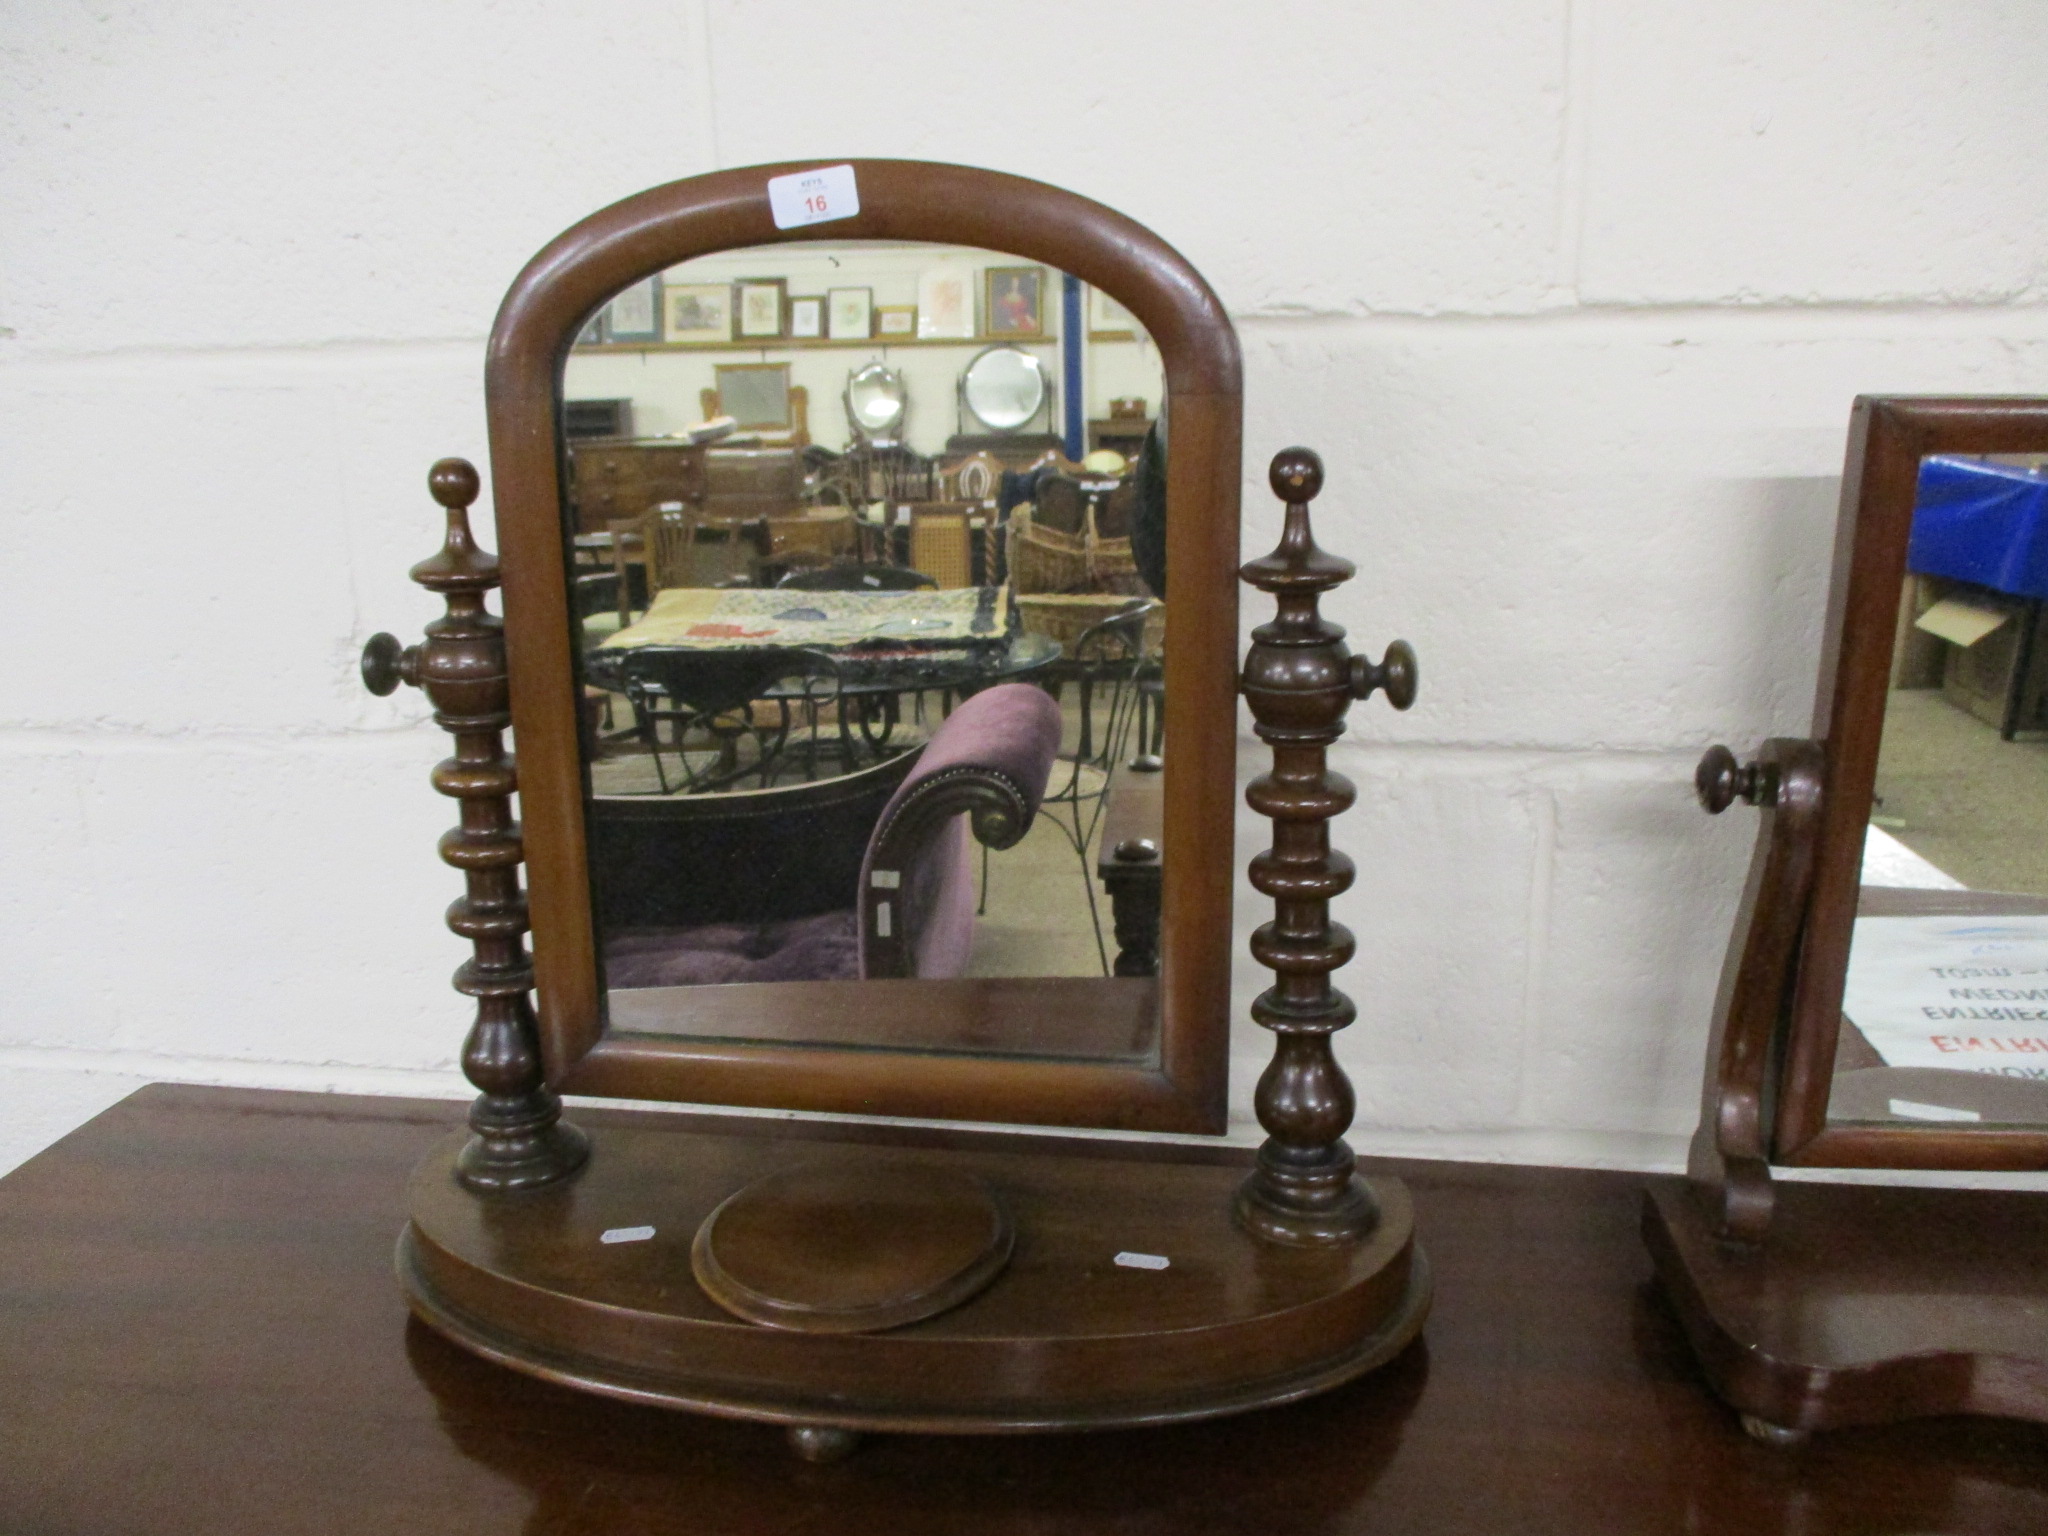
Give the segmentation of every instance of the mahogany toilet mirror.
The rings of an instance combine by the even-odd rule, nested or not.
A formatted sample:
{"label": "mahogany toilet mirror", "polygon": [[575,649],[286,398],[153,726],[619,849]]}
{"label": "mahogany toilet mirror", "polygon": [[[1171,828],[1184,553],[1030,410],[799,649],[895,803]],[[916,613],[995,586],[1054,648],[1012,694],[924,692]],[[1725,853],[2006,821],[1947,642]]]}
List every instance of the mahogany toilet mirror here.
{"label": "mahogany toilet mirror", "polygon": [[[1352,568],[1314,546],[1307,513],[1323,472],[1305,449],[1280,455],[1271,482],[1288,507],[1281,547],[1243,572],[1281,604],[1247,656],[1241,688],[1276,761],[1250,798],[1277,826],[1251,877],[1279,906],[1252,948],[1280,977],[1253,1012],[1278,1040],[1255,1103],[1269,1137],[1251,1174],[1199,1147],[831,1126],[723,1133],[699,1119],[574,1126],[560,1095],[921,1119],[1215,1134],[1225,1126],[1232,919],[1241,387],[1235,332],[1207,283],[1157,236],[1102,205],[1033,181],[950,165],[860,160],[731,170],[662,186],[599,211],[545,247],[512,285],[489,340],[487,394],[498,560],[470,536],[476,472],[448,459],[430,477],[449,535],[413,575],[449,604],[416,648],[378,635],[363,657],[372,690],[419,684],[457,745],[434,779],[463,809],[441,852],[469,881],[448,922],[476,948],[454,983],[478,1008],[462,1063],[479,1096],[469,1126],[417,1170],[398,1269],[414,1312],[456,1342],[515,1368],[606,1395],[785,1424],[803,1455],[840,1454],[858,1432],[1099,1428],[1216,1416],[1319,1392],[1387,1361],[1420,1332],[1431,1290],[1404,1187],[1357,1173],[1343,1138],[1353,1099],[1328,1043],[1353,1012],[1328,979],[1352,947],[1326,908],[1352,877],[1325,824],[1352,796],[1322,761],[1353,699],[1413,700],[1413,653],[1353,659],[1316,605]],[[1164,497],[1136,511],[1124,485],[1023,437],[886,455],[810,442],[806,397],[869,355],[907,372],[961,367],[995,337],[1127,398],[1159,399]],[[713,362],[753,370],[781,400],[760,432],[717,421]],[[1081,283],[1113,296],[1142,326],[1078,358]],[[1012,912],[1055,916],[1031,961],[987,961],[1007,883]],[[965,498],[948,456],[1003,456],[1005,497]],[[917,335],[851,330],[891,293],[919,298]],[[834,335],[792,334],[792,306],[806,286],[833,310]],[[586,414],[624,423],[598,439],[570,435]],[[503,579],[502,627],[485,598]]]}
{"label": "mahogany toilet mirror", "polygon": [[1686,1183],[1651,1190],[1643,1226],[1660,1274],[1711,1382],[1759,1439],[1790,1444],[1821,1428],[1964,1412],[2048,1420],[2048,1193],[1786,1179],[1775,1168],[2001,1171],[2048,1170],[2048,838],[2048,647],[2034,644],[2048,581],[2048,399],[1860,397],[1852,411],[1812,737],[1769,739],[1748,764],[1717,746],[1698,765],[1697,792],[1710,812],[1743,800],[1762,809],[1761,827],[1712,1026],[1703,1108]]}

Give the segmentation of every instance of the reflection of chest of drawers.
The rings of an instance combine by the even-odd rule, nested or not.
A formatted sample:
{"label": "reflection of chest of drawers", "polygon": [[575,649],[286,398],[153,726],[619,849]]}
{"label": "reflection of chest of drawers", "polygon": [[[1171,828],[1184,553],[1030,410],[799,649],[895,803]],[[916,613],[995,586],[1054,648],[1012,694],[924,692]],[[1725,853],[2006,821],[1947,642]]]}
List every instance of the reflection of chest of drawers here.
{"label": "reflection of chest of drawers", "polygon": [[700,504],[704,493],[704,446],[671,442],[614,440],[570,444],[570,498],[577,532],[603,532],[612,519],[639,518],[665,502]]}

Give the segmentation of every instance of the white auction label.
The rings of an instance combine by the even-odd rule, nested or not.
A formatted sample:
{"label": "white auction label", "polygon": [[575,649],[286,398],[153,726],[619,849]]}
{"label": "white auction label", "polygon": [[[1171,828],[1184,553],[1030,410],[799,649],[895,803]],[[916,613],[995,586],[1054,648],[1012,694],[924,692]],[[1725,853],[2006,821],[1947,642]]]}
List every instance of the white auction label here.
{"label": "white auction label", "polygon": [[601,1234],[600,1241],[604,1244],[628,1243],[649,1240],[655,1235],[656,1228],[652,1225],[608,1229]]}
{"label": "white auction label", "polygon": [[1856,918],[1842,1008],[1888,1066],[1959,1069],[2048,1082],[2048,915],[1881,916]]}
{"label": "white auction label", "polygon": [[1113,1262],[1118,1266],[1146,1270],[1166,1270],[1171,1262],[1166,1256],[1128,1251],[1116,1254]]}
{"label": "white auction label", "polygon": [[1891,1097],[1888,1102],[1889,1112],[1896,1117],[1928,1121],[1959,1122],[1980,1122],[1983,1116],[1975,1111],[1923,1103]]}
{"label": "white auction label", "polygon": [[860,206],[854,170],[850,163],[771,178],[767,184],[773,220],[778,229],[788,229],[857,216]]}

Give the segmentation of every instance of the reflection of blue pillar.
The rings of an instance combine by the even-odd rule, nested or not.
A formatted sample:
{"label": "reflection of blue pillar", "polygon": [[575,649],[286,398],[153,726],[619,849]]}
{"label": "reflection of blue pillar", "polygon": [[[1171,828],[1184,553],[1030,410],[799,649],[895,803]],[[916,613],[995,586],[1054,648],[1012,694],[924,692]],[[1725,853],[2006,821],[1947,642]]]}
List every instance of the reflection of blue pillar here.
{"label": "reflection of blue pillar", "polygon": [[1072,274],[1063,274],[1061,336],[1064,418],[1064,451],[1069,459],[1080,460],[1084,450],[1084,417],[1083,352],[1085,341],[1082,314],[1082,289],[1080,281]]}

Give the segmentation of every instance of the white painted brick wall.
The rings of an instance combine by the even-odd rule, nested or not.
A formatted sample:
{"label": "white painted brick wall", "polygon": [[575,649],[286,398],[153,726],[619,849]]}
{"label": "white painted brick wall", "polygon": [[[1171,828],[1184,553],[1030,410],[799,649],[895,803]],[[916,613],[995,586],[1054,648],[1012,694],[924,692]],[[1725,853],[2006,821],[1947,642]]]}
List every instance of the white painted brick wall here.
{"label": "white painted brick wall", "polygon": [[[5,3],[0,31],[0,464],[7,667],[0,669],[0,798],[9,832],[0,897],[0,1060],[44,1086],[0,1101],[0,1167],[137,1077],[449,1091],[466,1011],[445,985],[462,949],[438,924],[455,882],[431,852],[449,810],[423,779],[443,748],[417,697],[373,702],[354,685],[353,654],[372,629],[414,632],[434,607],[403,575],[434,540],[423,470],[446,452],[482,458],[481,345],[501,291],[529,253],[579,215],[643,186],[717,166],[827,154],[941,157],[1043,177],[1124,207],[1186,251],[1239,317],[1248,363],[1248,551],[1273,537],[1264,458],[1298,440],[1326,456],[1322,535],[1362,567],[1333,609],[1365,649],[1405,634],[1423,653],[1424,696],[1409,716],[1368,706],[1336,756],[1363,796],[1337,832],[1362,874],[1338,915],[1358,932],[1360,1022],[1341,1041],[1360,1093],[1360,1146],[1427,1153],[1669,1165],[1694,1116],[1703,1032],[1753,823],[1700,816],[1687,797],[1697,751],[1804,725],[1846,410],[1855,392],[2048,389],[2048,195],[2031,162],[2048,99],[2048,18],[2034,0],[1633,5],[1614,0],[1096,6],[1057,0],[1031,11],[882,1],[851,10],[781,0],[327,6]],[[1243,1025],[1233,1075],[1241,1121],[1267,1042]],[[1265,974],[1239,965],[1239,1012]],[[1265,836],[1247,812],[1240,856]]]}

